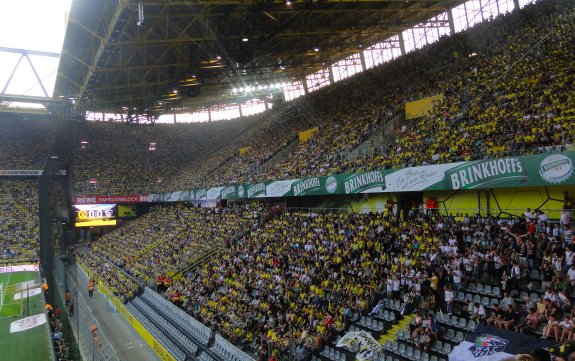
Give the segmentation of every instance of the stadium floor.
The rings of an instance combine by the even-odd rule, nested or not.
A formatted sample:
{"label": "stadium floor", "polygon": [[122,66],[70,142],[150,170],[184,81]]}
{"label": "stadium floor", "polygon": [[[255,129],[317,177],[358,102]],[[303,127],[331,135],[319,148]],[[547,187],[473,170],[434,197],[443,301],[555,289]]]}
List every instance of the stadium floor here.
{"label": "stadium floor", "polygon": [[[72,265],[68,267],[71,275],[76,278],[81,291],[85,299],[89,301],[89,306],[98,322],[102,330],[112,345],[120,360],[125,361],[160,361],[154,352],[118,312],[111,307],[111,304],[96,288],[93,299],[89,299],[87,290],[88,278],[86,274],[76,265]],[[85,284],[85,287],[80,286]]]}
{"label": "stadium floor", "polygon": [[39,272],[13,272],[0,274],[0,283],[2,288],[0,304],[0,360],[23,361],[42,361],[49,360],[51,356],[51,343],[47,324],[42,324],[32,328],[11,333],[11,325],[15,322],[34,315],[44,315],[43,302],[43,296],[41,292],[32,296],[26,302],[26,297],[22,298],[22,293],[26,293],[27,287],[29,294],[41,287]]}

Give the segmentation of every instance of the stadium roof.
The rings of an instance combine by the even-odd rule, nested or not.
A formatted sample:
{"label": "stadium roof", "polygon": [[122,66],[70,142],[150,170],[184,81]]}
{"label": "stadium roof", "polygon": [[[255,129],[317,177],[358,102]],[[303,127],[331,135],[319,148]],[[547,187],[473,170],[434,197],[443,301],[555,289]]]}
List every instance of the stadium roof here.
{"label": "stadium roof", "polygon": [[238,98],[230,94],[230,89],[247,84],[274,82],[287,82],[325,67],[376,42],[381,41],[463,2],[457,0],[170,0],[133,0],[73,0],[57,76],[54,96],[76,97],[76,107],[80,110],[111,112],[124,112],[128,109],[150,109],[164,98],[166,104],[181,104],[194,107]]}

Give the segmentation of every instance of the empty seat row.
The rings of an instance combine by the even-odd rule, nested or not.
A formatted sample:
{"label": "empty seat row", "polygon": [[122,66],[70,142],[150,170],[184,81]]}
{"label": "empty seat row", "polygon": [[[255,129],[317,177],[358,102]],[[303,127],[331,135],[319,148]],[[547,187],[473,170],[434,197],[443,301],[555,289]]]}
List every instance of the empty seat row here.
{"label": "empty seat row", "polygon": [[327,346],[319,353],[330,360],[339,361],[345,361],[346,359],[346,354],[334,348]]}
{"label": "empty seat row", "polygon": [[253,361],[253,358],[248,355],[226,340],[218,334],[216,334],[215,339],[214,345],[211,349],[213,352],[224,360],[235,361]]}
{"label": "empty seat row", "polygon": [[201,352],[198,358],[198,360],[203,361],[218,361],[211,356],[207,353],[205,352]]}
{"label": "empty seat row", "polygon": [[382,321],[378,321],[370,317],[361,316],[360,320],[357,323],[357,324],[370,330],[372,330],[376,332],[381,332],[385,330],[384,325]]}
{"label": "empty seat row", "polygon": [[463,317],[459,318],[453,314],[453,316],[443,315],[438,311],[435,316],[435,320],[440,323],[460,329],[470,332],[474,332],[477,327],[477,322],[474,320],[468,320]]}
{"label": "empty seat row", "polygon": [[502,296],[500,287],[480,284],[471,283],[467,286],[466,290],[473,293],[477,293],[490,296],[498,297]]}
{"label": "empty seat row", "polygon": [[387,322],[393,325],[394,324],[397,322],[395,312],[387,310],[388,309],[380,309],[378,313],[375,315],[379,318],[382,319]]}
{"label": "empty seat row", "polygon": [[405,305],[405,303],[403,303],[399,300],[394,300],[387,298],[383,301],[385,301],[385,307],[391,310],[396,311],[401,311]]}
{"label": "empty seat row", "polygon": [[156,340],[160,343],[179,361],[186,361],[186,356],[185,352],[165,335],[146,317],[138,310],[132,304],[128,303],[126,306],[132,315],[153,335]]}
{"label": "empty seat row", "polygon": [[[414,361],[438,361],[437,356],[422,351],[418,349],[397,341],[393,342],[387,340],[384,346],[384,352],[390,352],[398,356]],[[440,341],[436,341],[436,342],[432,348],[432,350],[440,354],[445,356],[449,354],[452,350],[452,346],[448,343],[444,344]],[[386,360],[381,358],[381,352],[377,360]]]}
{"label": "empty seat row", "polygon": [[198,349],[198,345],[194,342],[171,323],[159,314],[147,304],[138,298],[137,298],[130,302],[138,309],[147,317],[159,327],[166,331],[167,335],[171,337],[178,342],[181,348],[185,350],[189,355],[196,355]]}
{"label": "empty seat row", "polygon": [[156,309],[167,318],[184,327],[202,345],[207,346],[212,336],[212,330],[179,308],[174,304],[165,299],[160,295],[146,286],[142,298],[153,305],[157,305]]}
{"label": "empty seat row", "polygon": [[446,332],[442,337],[444,339],[457,344],[461,343],[465,339],[464,335],[462,331],[456,331],[452,328],[448,328]]}
{"label": "empty seat row", "polygon": [[494,304],[499,304],[500,301],[496,298],[490,298],[486,296],[481,296],[477,294],[467,293],[466,293],[459,291],[456,297],[456,300],[460,302],[467,302],[467,301],[480,304],[484,306],[485,307],[493,307]]}

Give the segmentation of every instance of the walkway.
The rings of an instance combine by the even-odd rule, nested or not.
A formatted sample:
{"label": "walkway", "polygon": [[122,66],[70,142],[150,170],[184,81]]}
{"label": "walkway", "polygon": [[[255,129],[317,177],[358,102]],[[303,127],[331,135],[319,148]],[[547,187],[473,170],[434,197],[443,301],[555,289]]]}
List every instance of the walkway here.
{"label": "walkway", "polygon": [[[112,345],[120,360],[125,361],[160,361],[154,352],[128,323],[122,315],[116,311],[110,301],[96,290],[92,299],[88,298],[87,289],[88,279],[86,274],[78,267],[75,264],[68,267],[70,274],[75,277],[82,293],[89,304],[93,314],[100,326],[101,330]],[[86,288],[81,286],[86,284]]]}

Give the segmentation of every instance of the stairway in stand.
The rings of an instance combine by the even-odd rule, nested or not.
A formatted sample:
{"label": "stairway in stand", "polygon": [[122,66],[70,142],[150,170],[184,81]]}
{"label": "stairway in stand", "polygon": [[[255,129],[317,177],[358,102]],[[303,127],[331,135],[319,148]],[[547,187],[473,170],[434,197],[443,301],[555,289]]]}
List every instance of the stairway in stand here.
{"label": "stairway in stand", "polygon": [[385,333],[379,338],[379,342],[383,345],[385,345],[386,341],[390,341],[392,343],[396,341],[398,332],[401,328],[401,330],[409,329],[409,324],[416,314],[410,314],[405,316],[395,324]]}

